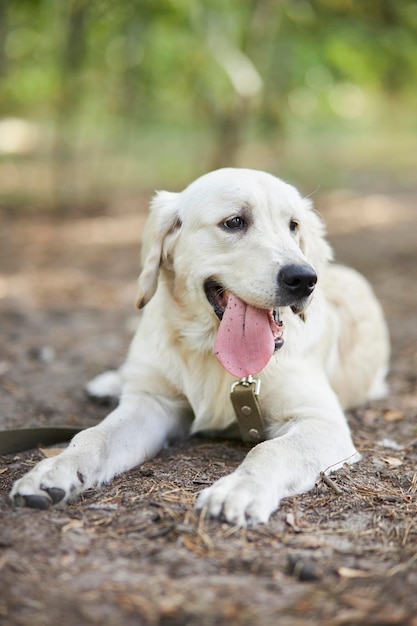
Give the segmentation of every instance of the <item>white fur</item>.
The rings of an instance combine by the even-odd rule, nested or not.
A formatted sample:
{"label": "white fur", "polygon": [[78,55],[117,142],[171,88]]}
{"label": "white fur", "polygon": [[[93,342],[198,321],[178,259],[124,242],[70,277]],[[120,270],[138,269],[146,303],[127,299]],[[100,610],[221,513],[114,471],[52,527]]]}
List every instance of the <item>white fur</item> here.
{"label": "white fur", "polygon": [[[154,199],[144,238],[143,269],[139,279],[138,305],[144,309],[126,361],[119,373],[99,377],[89,384],[89,392],[97,396],[116,395],[121,387],[120,405],[100,424],[77,435],[62,455],[42,461],[15,484],[10,497],[21,505],[28,496],[47,497],[61,488],[64,502],[91,486],[104,482],[154,456],[165,444],[189,432],[222,430],[236,421],[229,396],[232,379],[213,355],[213,344],[219,323],[205,295],[203,284],[211,276],[250,305],[265,309],[276,306],[277,271],[286,263],[311,263],[318,275],[318,283],[304,317],[294,314],[289,307],[279,309],[284,325],[284,345],[259,375],[262,381],[260,400],[268,431],[268,440],[253,448],[235,472],[219,480],[200,494],[196,506],[213,516],[238,524],[266,522],[282,498],[311,489],[321,471],[330,471],[360,458],[353,445],[342,407],[351,407],[383,392],[389,353],[388,336],[382,312],[367,282],[354,271],[331,263],[331,250],[324,237],[324,227],[308,201],[302,199],[293,187],[266,173],[249,170],[227,169],[204,175],[179,194],[160,192]],[[252,217],[246,233],[227,232],[218,225],[244,208]],[[294,218],[301,224],[297,235],[289,230],[289,223]]]}

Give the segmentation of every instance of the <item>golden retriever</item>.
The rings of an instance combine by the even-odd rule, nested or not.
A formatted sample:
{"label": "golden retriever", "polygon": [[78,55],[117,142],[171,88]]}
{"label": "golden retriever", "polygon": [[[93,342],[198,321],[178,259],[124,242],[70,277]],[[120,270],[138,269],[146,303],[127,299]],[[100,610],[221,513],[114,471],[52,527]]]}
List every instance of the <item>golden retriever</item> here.
{"label": "golden retriever", "polygon": [[[138,308],[144,309],[126,360],[120,371],[101,375],[88,385],[91,395],[121,395],[118,407],[101,423],[78,434],[59,456],[46,459],[15,483],[10,497],[16,505],[42,508],[73,498],[85,489],[111,480],[114,476],[148,460],[172,440],[189,432],[224,431],[237,421],[229,391],[234,382],[250,387],[261,384],[257,400],[265,426],[265,439],[252,447],[239,467],[200,493],[196,506],[209,515],[239,525],[266,523],[283,498],[311,490],[320,474],[358,460],[343,410],[384,394],[389,353],[388,335],[382,311],[367,281],[355,271],[332,263],[332,252],[324,236],[324,226],[308,200],[302,198],[295,188],[266,172],[227,168],[205,174],[180,193],[160,192],[154,198],[144,237],[142,273],[139,278]],[[261,435],[249,422],[249,432]]]}

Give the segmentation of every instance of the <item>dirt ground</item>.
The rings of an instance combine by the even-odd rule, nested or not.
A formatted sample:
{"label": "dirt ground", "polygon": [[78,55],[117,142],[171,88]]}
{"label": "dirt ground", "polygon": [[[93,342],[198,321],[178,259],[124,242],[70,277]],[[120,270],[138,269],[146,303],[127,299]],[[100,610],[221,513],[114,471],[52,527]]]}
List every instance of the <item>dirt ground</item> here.
{"label": "dirt ground", "polygon": [[[363,460],[332,475],[337,490],[319,480],[311,493],[285,500],[268,525],[242,530],[214,520],[199,519],[192,509],[196,492],[237,466],[247,451],[242,443],[194,437],[162,452],[158,457],[66,507],[46,511],[10,508],[7,495],[13,481],[49,452],[43,448],[0,457],[0,623],[6,625],[56,626],[101,625],[282,625],[324,624],[334,626],[376,624],[417,626],[417,427],[417,211],[412,193],[356,194],[340,191],[314,198],[327,222],[337,258],[360,269],[372,282],[388,316],[393,346],[389,398],[352,411],[348,417]],[[0,428],[53,424],[92,425],[106,414],[108,407],[95,404],[86,397],[82,387],[90,377],[121,362],[135,321],[134,302],[139,242],[146,209],[144,198],[126,198],[112,201],[104,213],[60,218],[30,214],[18,217],[3,214],[0,234]]]}

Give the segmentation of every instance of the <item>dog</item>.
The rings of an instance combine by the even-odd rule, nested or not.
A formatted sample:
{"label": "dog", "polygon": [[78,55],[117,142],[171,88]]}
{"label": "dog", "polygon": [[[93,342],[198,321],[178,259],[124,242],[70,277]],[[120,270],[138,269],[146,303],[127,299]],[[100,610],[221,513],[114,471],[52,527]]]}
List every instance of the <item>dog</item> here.
{"label": "dog", "polygon": [[270,174],[254,170],[227,168],[204,174],[180,193],[160,191],[154,197],[144,235],[141,273],[138,280],[138,308],[143,310],[125,362],[119,371],[100,375],[87,386],[93,396],[120,396],[118,407],[96,426],[80,432],[60,455],[42,460],[13,486],[10,498],[15,505],[42,508],[71,500],[84,490],[103,483],[153,457],[170,442],[189,433],[224,432],[237,422],[229,391],[233,385],[261,386],[256,398],[264,427],[264,439],[255,444],[237,469],[200,493],[195,506],[207,515],[241,526],[266,523],[283,498],[312,490],[320,473],[333,471],[360,458],[354,446],[343,410],[385,395],[390,342],[382,310],[366,280],[354,270],[334,264],[321,219],[308,201],[292,186]]}

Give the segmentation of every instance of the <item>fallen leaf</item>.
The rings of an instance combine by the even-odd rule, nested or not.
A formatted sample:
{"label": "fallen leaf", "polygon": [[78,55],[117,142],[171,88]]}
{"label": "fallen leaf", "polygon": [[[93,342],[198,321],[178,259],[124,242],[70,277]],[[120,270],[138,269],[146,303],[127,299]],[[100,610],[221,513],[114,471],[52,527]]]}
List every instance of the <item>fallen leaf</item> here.
{"label": "fallen leaf", "polygon": [[75,519],[70,521],[61,528],[61,532],[64,533],[70,531],[76,531],[82,529],[84,526],[84,521]]}
{"label": "fallen leaf", "polygon": [[297,542],[297,546],[304,548],[315,549],[322,547],[324,542],[320,537],[312,535],[303,535],[298,538]]}
{"label": "fallen leaf", "polygon": [[371,572],[369,572],[362,570],[355,569],[347,567],[342,567],[337,570],[337,571],[339,575],[340,576],[344,578],[364,578],[368,577],[372,575]]}
{"label": "fallen leaf", "polygon": [[395,450],[403,450],[404,446],[399,444],[393,440],[389,438],[385,438],[377,442],[378,445]]}
{"label": "fallen leaf", "polygon": [[384,414],[384,420],[387,422],[394,422],[402,420],[404,418],[404,414],[402,411],[396,410],[387,410]]}
{"label": "fallen leaf", "polygon": [[364,611],[368,611],[373,610],[376,606],[376,601],[372,598],[359,596],[356,591],[356,595],[347,593],[342,595],[341,598],[345,604],[355,609]]}
{"label": "fallen leaf", "polygon": [[46,458],[50,458],[56,456],[62,452],[64,448],[59,447],[61,448],[55,447],[57,448],[39,448],[39,450]]}
{"label": "fallen leaf", "polygon": [[298,526],[295,521],[295,517],[293,513],[291,512],[289,512],[286,516],[285,522],[297,533],[301,532],[299,527]]}
{"label": "fallen leaf", "polygon": [[397,458],[393,457],[384,457],[383,459],[386,463],[392,467],[398,467],[402,465],[403,465],[403,461]]}

